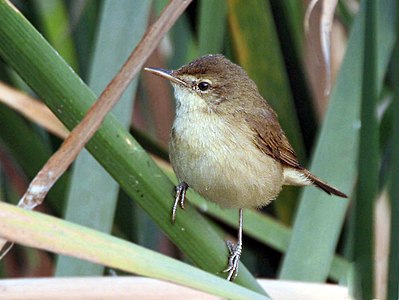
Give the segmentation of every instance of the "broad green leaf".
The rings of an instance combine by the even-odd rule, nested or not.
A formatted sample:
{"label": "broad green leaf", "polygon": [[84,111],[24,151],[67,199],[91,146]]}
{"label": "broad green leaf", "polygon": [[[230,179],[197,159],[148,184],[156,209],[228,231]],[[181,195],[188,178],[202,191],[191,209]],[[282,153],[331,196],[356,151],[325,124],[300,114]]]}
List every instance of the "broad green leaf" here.
{"label": "broad green leaf", "polygon": [[224,37],[226,29],[227,21],[226,15],[227,9],[226,1],[214,0],[202,0],[199,2],[200,8],[199,6],[198,27],[198,55],[213,54],[220,53],[223,47]]}
{"label": "broad green leaf", "polygon": [[[399,237],[398,233],[399,225],[399,175],[399,155],[397,155],[399,152],[399,40],[397,37],[393,59],[393,83],[394,87],[393,114],[393,128],[391,137],[392,151],[389,174],[390,175],[389,190],[389,194],[391,206],[391,216],[390,247],[388,273],[387,299],[399,299],[399,289],[398,285],[399,279]],[[396,35],[399,36],[399,24],[397,21],[396,28]],[[399,5],[396,8],[396,18],[399,18]]]}
{"label": "broad green leaf", "polygon": [[[304,44],[304,28],[303,24],[304,12],[305,9],[304,4],[299,1],[291,0],[286,1],[270,0],[270,4],[274,14],[278,13],[275,16],[275,22],[284,26],[284,30],[289,37],[292,43],[292,47],[287,50],[294,51],[296,56],[298,56],[298,61],[302,57]],[[284,39],[285,35],[280,38]],[[283,22],[282,24],[279,22]]]}
{"label": "broad green leaf", "polygon": [[[275,27],[269,3],[264,1],[256,0],[252,1],[232,0],[228,2],[229,6],[229,20],[231,33],[235,51],[239,64],[247,71],[249,75],[255,82],[261,94],[268,102],[278,114],[279,120],[297,154],[300,161],[304,163],[305,155],[303,142],[291,92],[290,86],[285,67],[283,57]],[[280,217],[286,222],[289,223],[292,217],[296,204],[297,190],[288,187],[283,190],[275,204]]]}
{"label": "broad green leaf", "polygon": [[[318,121],[315,114],[314,103],[311,93],[308,86],[308,80],[304,68],[304,55],[303,51],[305,36],[303,25],[304,13],[304,3],[300,1],[290,0],[286,1],[272,0],[270,2],[272,9],[274,18],[279,35],[279,41],[281,44],[281,49],[283,56],[289,79],[296,110],[299,121],[306,150],[306,154],[310,152],[310,148],[313,144],[318,125]],[[301,162],[306,163],[306,161]]]}
{"label": "broad green leaf", "polygon": [[247,71],[249,75],[256,83],[261,94],[271,105],[278,115],[280,122],[300,159],[305,157],[303,150],[304,149],[290,89],[288,78],[286,72],[282,55],[272,16],[268,2],[256,0],[245,3],[241,0],[232,0],[228,2],[229,4],[229,21],[236,55],[241,66]]}
{"label": "broad green leaf", "polygon": [[72,37],[71,36],[71,26],[68,19],[68,13],[64,1],[60,0],[54,0],[50,1],[46,0],[34,0],[35,5],[36,5],[44,36],[68,63],[74,70],[77,70],[77,62],[76,53]]}
{"label": "broad green leaf", "polygon": [[[244,212],[244,226],[243,230],[246,235],[270,247],[283,253],[287,251],[290,240],[292,236],[292,229],[283,223],[268,215],[251,209],[246,209]],[[188,190],[187,194],[190,200],[190,203],[194,204],[200,211],[217,219],[234,228],[238,229],[237,216],[237,211],[233,209],[229,209],[221,208],[217,205],[206,200],[191,190]],[[329,273],[329,278],[338,282],[340,279],[345,278],[349,268],[349,262],[340,256],[335,255],[331,264],[331,269]],[[170,167],[163,167],[164,171],[173,182],[177,183],[177,180]],[[245,243],[245,236],[244,238],[244,245]]]}
{"label": "broad green leaf", "polygon": [[198,47],[192,31],[190,29],[189,21],[187,16],[183,15],[176,23],[170,32],[170,36],[174,46],[173,52],[171,57],[169,61],[169,64],[172,69],[176,69],[194,59],[198,57]]}
{"label": "broad green leaf", "polygon": [[[104,2],[102,8],[89,81],[90,87],[98,96],[121,67],[141,38],[148,22],[147,18],[151,1],[146,1],[133,6],[130,0],[114,2],[110,0]],[[119,190],[119,186],[114,180],[88,152],[84,149],[75,162],[71,178],[70,189],[66,205],[65,218],[75,223],[81,224],[105,232],[110,232],[113,224],[115,208]],[[104,267],[67,257],[60,256],[57,261],[56,276],[68,276],[101,275]],[[126,91],[123,96],[113,110],[114,114],[125,127],[129,129],[133,103],[137,83],[136,79]],[[80,202],[83,197],[84,203]]]}
{"label": "broad green leaf", "polygon": [[[363,56],[364,16],[364,10],[361,9],[354,22],[343,63],[330,99],[330,104],[318,140],[312,163],[311,171],[316,175],[339,188],[344,192],[350,194],[356,179],[356,169],[359,128],[359,113],[361,98],[361,83]],[[285,279],[311,281],[324,281],[327,277],[342,226],[349,200],[329,196],[312,187],[306,189],[302,195],[293,230],[293,236],[282,266],[280,277]],[[377,32],[378,39],[377,48],[378,55],[377,64],[377,84],[380,91],[395,39],[394,25],[395,15],[393,14],[395,1],[391,0],[379,1]]]}
{"label": "broad green leaf", "polygon": [[[48,160],[51,155],[51,149],[47,142],[24,118],[10,108],[0,103],[0,140],[3,146],[5,146],[11,156],[15,159],[22,171],[29,180],[33,179],[35,175],[39,172],[43,164]],[[48,205],[53,209],[56,214],[60,214],[62,207],[62,199],[64,198],[68,181],[68,174],[64,174],[58,181],[48,195]]]}
{"label": "broad green leaf", "polygon": [[[228,252],[225,243],[199,213],[194,209],[189,207],[179,214],[175,224],[171,224],[170,219],[171,206],[173,202],[173,184],[156,165],[142,148],[114,117],[111,113],[105,120],[103,124],[86,146],[89,151],[116,180],[129,196],[141,206],[166,233],[173,242],[198,266],[220,276],[226,276],[220,271],[226,268]],[[37,92],[50,108],[62,121],[69,128],[73,128],[96,98],[94,94],[37,32],[22,15],[11,6],[8,1],[0,0],[0,56],[19,73],[22,78]],[[264,294],[263,290],[242,264],[236,283]]]}
{"label": "broad green leaf", "polygon": [[97,30],[98,20],[101,6],[104,1],[90,0],[84,0],[82,1],[66,1],[67,6],[68,4],[72,35],[74,39],[75,51],[77,54],[77,58],[79,65],[79,74],[85,81],[88,77],[92,60],[93,48],[95,37]]}
{"label": "broad green leaf", "polygon": [[36,212],[27,211],[0,201],[0,216],[3,221],[1,231],[3,236],[18,243],[58,253],[77,256],[84,259],[128,272],[170,281],[217,295],[224,298],[235,299],[270,299],[262,295],[254,292],[174,259],[134,244],[94,230],[72,223]]}
{"label": "broad green leaf", "polygon": [[354,292],[353,296],[357,299],[370,299],[374,297],[374,221],[374,208],[378,193],[379,179],[379,138],[378,134],[379,126],[376,113],[378,96],[377,91],[377,39],[376,35],[377,13],[377,3],[373,0],[365,0],[365,33],[363,42],[364,48],[362,72],[361,108],[360,119],[361,125],[359,145],[359,153],[358,170],[359,174],[354,205],[355,221],[354,248]]}
{"label": "broad green leaf", "polygon": [[340,0],[341,1],[338,1],[337,11],[337,15],[345,27],[349,27],[352,25],[354,17],[352,11],[353,10],[349,8],[350,4],[349,6],[348,2]]}
{"label": "broad green leaf", "polygon": [[[191,29],[190,21],[187,15],[184,13],[174,25],[171,30],[168,34],[172,43],[173,50],[169,59],[169,65],[171,69],[176,69],[190,61],[194,59],[198,56],[198,49],[197,42]],[[169,1],[167,0],[154,0],[154,7],[157,14],[159,14]]]}

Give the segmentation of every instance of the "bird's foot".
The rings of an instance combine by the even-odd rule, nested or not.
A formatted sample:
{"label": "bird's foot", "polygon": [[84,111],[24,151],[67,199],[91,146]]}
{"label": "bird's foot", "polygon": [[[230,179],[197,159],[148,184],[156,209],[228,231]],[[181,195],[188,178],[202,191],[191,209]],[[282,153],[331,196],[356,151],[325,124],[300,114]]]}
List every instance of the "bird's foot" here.
{"label": "bird's foot", "polygon": [[228,261],[228,267],[222,272],[228,272],[228,275],[227,280],[232,281],[234,281],[238,274],[238,269],[241,255],[242,251],[242,243],[238,242],[238,243],[234,245],[231,241],[226,241],[227,246],[230,254]]}
{"label": "bird's foot", "polygon": [[175,187],[176,193],[175,200],[172,211],[172,223],[174,223],[176,219],[176,213],[178,204],[180,204],[180,206],[183,210],[184,208],[184,204],[185,200],[186,192],[188,188],[189,187],[187,183],[183,182],[180,183],[180,184]]}

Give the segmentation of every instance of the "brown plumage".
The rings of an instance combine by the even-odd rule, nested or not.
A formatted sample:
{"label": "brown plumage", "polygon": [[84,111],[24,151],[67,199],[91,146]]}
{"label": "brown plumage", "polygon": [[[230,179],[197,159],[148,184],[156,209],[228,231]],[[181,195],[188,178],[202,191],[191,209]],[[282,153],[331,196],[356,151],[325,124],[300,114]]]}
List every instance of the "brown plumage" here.
{"label": "brown plumage", "polygon": [[183,207],[186,189],[190,187],[208,199],[224,207],[234,207],[239,209],[239,233],[237,245],[229,246],[230,255],[227,272],[229,280],[235,279],[242,248],[242,208],[264,206],[277,197],[283,185],[314,185],[328,193],[342,197],[346,195],[315,176],[299,164],[296,155],[278,121],[276,114],[260,94],[255,84],[241,67],[231,62],[221,55],[206,55],[174,71],[149,68],[148,71],[170,80],[175,89],[176,105],[176,114],[169,142],[170,159],[175,172],[181,183],[178,187],[172,217],[174,221],[178,203]]}
{"label": "brown plumage", "polygon": [[[333,194],[344,198],[348,197],[345,194],[315,176],[299,164],[296,154],[289,142],[277,120],[276,114],[269,108],[267,117],[259,118],[249,118],[247,121],[255,133],[255,137],[254,142],[261,152],[274,158],[282,163],[283,165],[291,167],[302,173],[317,187],[329,194]],[[273,130],[269,130],[272,126]]]}

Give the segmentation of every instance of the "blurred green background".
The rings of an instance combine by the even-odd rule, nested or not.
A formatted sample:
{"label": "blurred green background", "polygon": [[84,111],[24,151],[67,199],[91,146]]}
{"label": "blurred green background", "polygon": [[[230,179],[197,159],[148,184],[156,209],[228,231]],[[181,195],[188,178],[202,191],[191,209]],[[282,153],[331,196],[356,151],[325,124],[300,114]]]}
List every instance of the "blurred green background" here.
{"label": "blurred green background", "polygon": [[[397,3],[393,0],[338,1],[332,25],[331,44],[331,94],[325,93],[326,71],[320,44],[322,4],[316,5],[309,21],[309,30],[305,32],[303,24],[308,1],[250,0],[199,0],[192,3],[144,66],[175,69],[203,54],[221,53],[244,68],[257,84],[261,93],[273,107],[301,163],[317,175],[349,195],[349,200],[329,196],[314,188],[285,188],[276,201],[261,210],[246,212],[244,220],[244,250],[242,261],[253,276],[271,278],[348,284],[359,298],[398,298],[398,205],[399,89],[398,48]],[[145,153],[167,160],[167,139],[174,115],[173,91],[166,81],[143,73],[129,87],[102,128],[52,190],[39,210],[119,237],[198,266],[213,273],[223,269],[223,258],[227,253],[222,240],[235,237],[238,222],[236,211],[222,209],[205,201],[191,190],[187,212],[178,211],[178,223],[175,227],[170,224],[169,216],[173,202],[173,186]],[[0,2],[0,81],[45,102],[69,129],[73,128],[113,77],[168,1],[44,0],[18,1],[12,1],[28,21],[12,16],[6,2]],[[29,182],[63,141],[0,102],[0,200],[17,204]],[[17,246],[0,263],[1,278],[51,276],[92,276],[110,273],[106,267],[71,258]],[[249,274],[242,270],[244,279],[238,278],[238,283],[256,289]],[[123,146],[127,129],[134,138],[135,147]],[[34,30],[40,33],[65,61],[66,66]],[[168,165],[162,169],[174,180]],[[186,233],[177,232],[182,223],[187,229]],[[217,251],[214,262],[207,251]],[[75,76],[80,77],[89,89]]]}

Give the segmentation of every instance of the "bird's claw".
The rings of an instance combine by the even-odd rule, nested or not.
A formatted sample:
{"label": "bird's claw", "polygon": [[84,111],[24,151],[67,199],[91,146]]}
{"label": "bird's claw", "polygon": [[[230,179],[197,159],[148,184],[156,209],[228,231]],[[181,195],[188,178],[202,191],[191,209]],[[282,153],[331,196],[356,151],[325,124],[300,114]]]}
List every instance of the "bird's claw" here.
{"label": "bird's claw", "polygon": [[180,184],[176,186],[176,193],[175,200],[172,211],[172,223],[174,223],[176,219],[176,215],[177,207],[179,204],[181,208],[184,209],[184,204],[185,200],[186,192],[188,188],[188,184],[184,182],[181,182]]}
{"label": "bird's claw", "polygon": [[242,251],[242,244],[238,242],[235,246],[231,241],[226,241],[226,244],[228,248],[230,255],[228,261],[228,267],[222,272],[228,272],[228,275],[227,280],[232,281],[234,281],[238,274],[238,269],[241,255]]}

